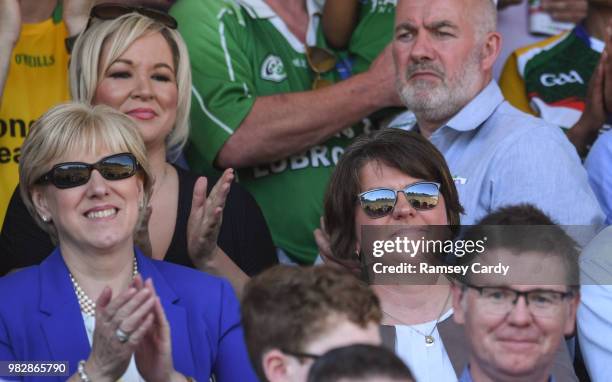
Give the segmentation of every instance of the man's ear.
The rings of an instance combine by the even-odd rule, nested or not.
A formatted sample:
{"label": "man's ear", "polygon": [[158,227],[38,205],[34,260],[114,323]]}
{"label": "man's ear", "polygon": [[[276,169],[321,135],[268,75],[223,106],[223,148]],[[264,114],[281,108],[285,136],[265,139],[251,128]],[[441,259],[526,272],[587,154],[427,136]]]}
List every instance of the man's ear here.
{"label": "man's ear", "polygon": [[465,296],[465,292],[459,282],[452,282],[451,285],[452,300],[453,306],[453,318],[456,323],[461,324],[465,324],[465,307],[464,302]]}
{"label": "man's ear", "polygon": [[37,213],[42,220],[46,222],[50,221],[52,217],[51,213],[48,207],[48,203],[46,195],[40,187],[34,187],[31,192],[32,200]]}
{"label": "man's ear", "polygon": [[566,318],[566,323],[564,329],[564,336],[570,336],[575,334],[576,324],[576,318],[577,310],[580,300],[580,292],[576,291],[574,296],[569,300],[569,308],[567,312],[568,316]]}
{"label": "man's ear", "polygon": [[481,50],[481,64],[483,71],[492,70],[493,66],[497,59],[501,51],[502,41],[502,37],[500,33],[496,32],[489,32],[486,36],[483,43]]}
{"label": "man's ear", "polygon": [[277,349],[273,349],[264,353],[262,357],[262,365],[263,369],[266,379],[270,382],[279,382],[288,380],[288,371],[287,358],[284,353]]}

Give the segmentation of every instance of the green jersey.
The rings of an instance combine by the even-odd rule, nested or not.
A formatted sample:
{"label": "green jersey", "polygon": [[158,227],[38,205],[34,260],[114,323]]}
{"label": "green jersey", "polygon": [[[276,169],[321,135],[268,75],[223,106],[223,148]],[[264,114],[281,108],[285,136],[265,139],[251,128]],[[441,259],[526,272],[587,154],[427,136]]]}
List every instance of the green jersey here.
{"label": "green jersey", "polygon": [[[597,65],[604,47],[604,43],[588,34],[583,26],[579,25],[572,30],[537,43],[517,50],[509,58],[505,66],[500,79],[500,85],[504,94],[508,101],[518,108],[536,115],[549,122],[566,129],[571,128],[579,119],[585,107],[585,102],[589,81]],[[605,124],[601,129],[609,129],[609,125]]]}
{"label": "green jersey", "polygon": [[[193,69],[193,88],[190,143],[186,153],[189,164],[196,171],[210,169],[220,149],[249,113],[257,97],[310,90],[315,76],[308,66],[304,45],[290,32],[285,24],[263,0],[239,0],[225,3],[208,0],[182,0],[173,9],[173,15],[179,20],[179,28],[188,45]],[[302,263],[311,263],[316,258],[317,250],[312,231],[319,226],[324,192],[330,175],[344,149],[357,132],[352,127],[328,140],[303,152],[273,163],[238,170],[238,179],[253,195],[262,209],[276,245],[281,248],[293,259]],[[318,27],[320,7],[312,0],[307,0],[307,8],[310,19],[307,37],[307,45],[323,45],[323,37]]]}
{"label": "green jersey", "polygon": [[397,0],[360,0],[359,22],[353,33],[349,42],[348,50],[354,61],[352,70],[353,74],[364,72],[376,58],[393,39],[395,12]]}

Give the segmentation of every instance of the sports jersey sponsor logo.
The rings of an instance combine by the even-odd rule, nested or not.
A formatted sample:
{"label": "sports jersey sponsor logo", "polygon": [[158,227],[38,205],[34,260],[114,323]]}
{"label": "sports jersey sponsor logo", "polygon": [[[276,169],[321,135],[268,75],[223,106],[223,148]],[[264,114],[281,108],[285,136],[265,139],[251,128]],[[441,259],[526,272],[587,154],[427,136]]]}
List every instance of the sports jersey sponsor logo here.
{"label": "sports jersey sponsor logo", "polygon": [[335,166],[343,153],[345,148],[338,146],[330,147],[317,145],[302,153],[294,155],[282,160],[266,165],[258,166],[254,167],[253,172],[254,178],[261,178],[273,174],[281,173],[287,170],[301,170],[309,167],[314,168]]}
{"label": "sports jersey sponsor logo", "polygon": [[284,66],[283,62],[279,56],[273,55],[268,55],[265,59],[262,65],[261,70],[261,75],[262,79],[275,82],[280,82],[286,79],[287,75]]}
{"label": "sports jersey sponsor logo", "polygon": [[32,120],[28,123],[21,119],[11,119],[5,120],[0,118],[0,138],[5,136],[16,137],[20,137],[25,138],[29,132],[31,125],[35,122]]}
{"label": "sports jersey sponsor logo", "polygon": [[467,178],[459,176],[460,175],[455,175],[453,176],[453,180],[456,186],[457,185],[465,185],[467,182]]}
{"label": "sports jersey sponsor logo", "polygon": [[45,56],[34,56],[23,54],[15,54],[15,63],[18,65],[25,65],[31,67],[46,67],[54,65],[55,59],[53,55]]}
{"label": "sports jersey sponsor logo", "polygon": [[397,4],[397,0],[372,0],[372,8],[371,8],[374,12],[381,13],[389,13],[394,12]]}
{"label": "sports jersey sponsor logo", "polygon": [[540,76],[540,81],[543,85],[547,87],[560,86],[572,83],[576,83],[585,84],[579,73],[572,69],[569,73],[561,73],[557,74],[545,73]]}
{"label": "sports jersey sponsor logo", "polygon": [[[0,119],[0,137],[25,138],[27,135],[34,120],[27,123],[23,120],[19,119],[10,119],[6,120]],[[12,162],[17,163],[19,162],[20,154],[20,147],[8,147],[0,146],[0,164],[7,164]]]}
{"label": "sports jersey sponsor logo", "polygon": [[307,62],[305,59],[301,58],[296,58],[292,60],[293,67],[294,66],[300,68],[308,68]]}

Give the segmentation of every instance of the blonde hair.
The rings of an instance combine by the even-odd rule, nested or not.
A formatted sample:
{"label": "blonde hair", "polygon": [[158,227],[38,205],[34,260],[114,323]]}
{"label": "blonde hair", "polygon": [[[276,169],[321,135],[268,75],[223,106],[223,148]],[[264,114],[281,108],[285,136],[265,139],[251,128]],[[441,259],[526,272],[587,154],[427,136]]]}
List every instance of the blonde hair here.
{"label": "blonde hair", "polygon": [[[132,153],[140,164],[140,172],[143,183],[144,205],[148,205],[152,190],[153,177],[150,171],[145,146],[134,122],[126,115],[105,105],[90,106],[82,103],[71,102],[56,106],[49,110],[33,124],[29,134],[21,148],[21,157],[19,163],[19,176],[21,197],[28,210],[38,225],[50,235],[54,243],[57,243],[57,230],[53,222],[44,222],[37,212],[32,199],[32,190],[39,185],[35,183],[68,153],[97,153],[103,148],[115,153],[126,152]],[[139,218],[138,228],[143,218],[145,209],[142,209]]]}
{"label": "blonde hair", "polygon": [[[177,31],[169,28],[160,22],[136,13],[130,13],[111,20],[100,20],[94,19],[92,24],[77,40],[72,53],[70,68],[70,85],[73,99],[83,102],[92,103],[97,86],[101,79],[98,73],[104,73],[112,63],[118,59],[138,38],[149,34],[160,33],[171,47],[178,91],[177,112],[175,124],[173,129],[166,139],[167,156],[172,160],[177,158],[187,141],[189,133],[189,116],[191,104],[191,89],[192,85],[191,70],[187,48],[183,39]],[[101,52],[105,46],[109,49],[105,62],[101,62]]]}

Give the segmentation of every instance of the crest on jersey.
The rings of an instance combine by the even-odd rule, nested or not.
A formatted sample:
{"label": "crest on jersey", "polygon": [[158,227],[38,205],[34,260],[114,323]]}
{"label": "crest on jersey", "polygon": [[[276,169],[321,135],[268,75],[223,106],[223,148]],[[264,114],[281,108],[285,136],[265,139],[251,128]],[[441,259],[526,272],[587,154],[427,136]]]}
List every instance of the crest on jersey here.
{"label": "crest on jersey", "polygon": [[263,62],[261,69],[261,78],[265,80],[276,82],[280,82],[286,79],[287,77],[283,62],[280,57],[273,55],[268,55]]}

